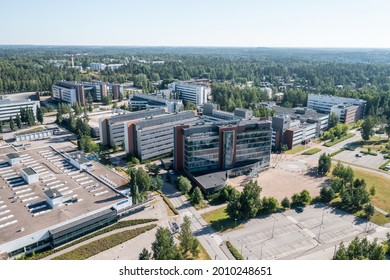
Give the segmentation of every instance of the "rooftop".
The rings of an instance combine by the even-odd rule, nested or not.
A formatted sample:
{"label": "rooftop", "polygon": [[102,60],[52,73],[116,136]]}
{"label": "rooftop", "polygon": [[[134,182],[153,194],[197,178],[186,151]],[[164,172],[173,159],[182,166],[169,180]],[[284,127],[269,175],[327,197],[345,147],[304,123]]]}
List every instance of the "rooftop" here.
{"label": "rooftop", "polygon": [[54,189],[50,189],[44,192],[46,196],[50,198],[51,199],[58,197],[62,197],[62,195],[58,190]]}
{"label": "rooftop", "polygon": [[31,175],[37,174],[36,170],[35,172],[33,168],[29,167],[27,168],[22,169],[22,171],[26,174],[30,176]]}
{"label": "rooftop", "polygon": [[15,153],[11,153],[7,154],[7,156],[10,160],[11,159],[19,158],[19,155]]}
{"label": "rooftop", "polygon": [[215,172],[206,174],[202,173],[198,174],[194,173],[193,175],[196,181],[197,181],[202,185],[205,190],[213,189],[225,184],[226,182],[227,175],[227,171],[217,171],[219,172]]}

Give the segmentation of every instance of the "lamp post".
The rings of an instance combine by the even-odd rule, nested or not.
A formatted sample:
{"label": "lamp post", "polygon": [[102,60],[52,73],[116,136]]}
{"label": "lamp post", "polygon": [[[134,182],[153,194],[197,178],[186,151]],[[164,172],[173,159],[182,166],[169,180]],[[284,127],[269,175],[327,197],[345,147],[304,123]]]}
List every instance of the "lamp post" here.
{"label": "lamp post", "polygon": [[276,221],[275,217],[273,217],[274,221],[273,222],[273,226],[271,239],[272,238],[274,237],[275,223]]}
{"label": "lamp post", "polygon": [[243,244],[241,240],[237,240],[240,242],[241,246],[241,256],[242,254],[242,248]]}
{"label": "lamp post", "polygon": [[235,229],[236,227],[237,218],[233,219],[235,220]]}

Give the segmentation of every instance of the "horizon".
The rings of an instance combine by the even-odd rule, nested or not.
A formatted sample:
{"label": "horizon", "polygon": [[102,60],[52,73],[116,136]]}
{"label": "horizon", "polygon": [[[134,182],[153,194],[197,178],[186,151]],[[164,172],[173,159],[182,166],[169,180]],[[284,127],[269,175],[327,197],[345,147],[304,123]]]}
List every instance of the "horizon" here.
{"label": "horizon", "polygon": [[385,35],[390,22],[387,12],[390,8],[390,2],[385,0],[373,0],[368,3],[364,0],[331,0],[324,2],[305,0],[279,0],[271,2],[264,0],[249,0],[237,1],[233,0],[193,1],[168,0],[163,2],[155,0],[134,1],[114,0],[109,3],[102,0],[70,0],[65,3],[46,0],[27,1],[19,0],[3,0],[0,12],[0,23],[4,28],[0,29],[0,45],[97,46],[184,47],[223,47],[246,48],[343,48],[384,49],[390,48],[390,39]]}

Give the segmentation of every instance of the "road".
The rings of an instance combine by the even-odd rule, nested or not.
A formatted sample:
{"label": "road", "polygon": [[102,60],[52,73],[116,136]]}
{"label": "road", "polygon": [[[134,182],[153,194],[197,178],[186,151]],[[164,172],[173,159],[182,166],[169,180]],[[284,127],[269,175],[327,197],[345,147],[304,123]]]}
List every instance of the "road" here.
{"label": "road", "polygon": [[165,182],[163,186],[163,193],[167,195],[167,196],[180,213],[181,217],[188,216],[190,217],[192,225],[192,230],[194,234],[208,253],[212,259],[223,260],[228,260],[228,258],[222,250],[220,246],[223,241],[221,237],[213,230],[201,216],[199,212],[192,205],[189,201],[187,201],[186,197],[179,192],[177,190],[173,185]]}

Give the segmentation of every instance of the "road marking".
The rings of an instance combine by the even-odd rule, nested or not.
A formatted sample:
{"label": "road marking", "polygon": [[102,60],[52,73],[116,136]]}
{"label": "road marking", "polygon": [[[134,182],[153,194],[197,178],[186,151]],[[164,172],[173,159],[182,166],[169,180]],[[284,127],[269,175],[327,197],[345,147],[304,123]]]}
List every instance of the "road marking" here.
{"label": "road marking", "polygon": [[299,223],[296,219],[291,216],[286,216],[288,220],[290,220],[292,223],[297,224]]}

